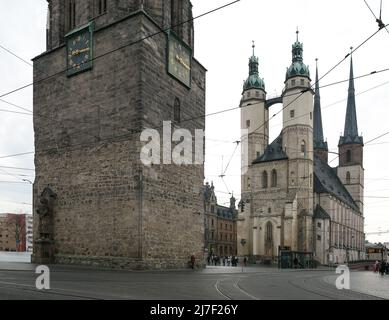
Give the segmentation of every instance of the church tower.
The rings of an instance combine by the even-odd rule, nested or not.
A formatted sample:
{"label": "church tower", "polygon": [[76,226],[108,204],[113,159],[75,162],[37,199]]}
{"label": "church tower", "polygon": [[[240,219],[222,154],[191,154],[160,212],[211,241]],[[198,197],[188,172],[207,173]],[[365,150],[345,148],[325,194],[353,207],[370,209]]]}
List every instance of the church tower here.
{"label": "church tower", "polygon": [[[34,247],[33,262],[38,263],[66,263],[128,268],[184,268],[192,255],[196,255],[196,261],[202,261],[204,241],[204,211],[202,195],[204,172],[203,162],[195,164],[194,146],[192,164],[173,164],[169,146],[173,150],[172,131],[181,128],[186,129],[195,137],[195,130],[205,129],[205,69],[194,57],[193,22],[186,22],[192,18],[192,3],[188,0],[48,0],[49,14],[47,33],[47,51],[34,58],[34,115],[36,176],[33,192],[35,221],[42,221],[34,229]],[[150,136],[140,138],[146,129],[154,129],[153,138],[160,137],[161,151],[153,153],[156,160],[151,166],[141,161],[141,151]],[[40,212],[51,212],[50,219],[43,221]],[[163,125],[163,121],[171,121],[172,127]]]}
{"label": "church tower", "polygon": [[249,75],[243,86],[242,98],[240,103],[241,111],[242,148],[242,182],[243,192],[247,191],[246,188],[250,183],[246,183],[248,178],[246,173],[248,168],[256,158],[263,154],[268,144],[269,138],[269,128],[268,124],[269,116],[269,112],[265,105],[266,97],[265,84],[263,79],[259,75],[259,64],[258,59],[255,55],[255,46],[253,43],[253,53],[249,60]]}
{"label": "church tower", "polygon": [[282,145],[288,157],[288,189],[290,193],[295,193],[297,201],[298,226],[297,227],[297,245],[298,251],[312,251],[312,226],[313,204],[313,97],[314,93],[311,88],[309,68],[303,63],[303,45],[299,40],[299,33],[297,30],[297,39],[292,48],[292,64],[287,70],[285,84],[285,88],[283,92],[283,118]]}
{"label": "church tower", "polygon": [[350,76],[349,83],[347,107],[344,131],[343,136],[340,137],[338,148],[339,148],[339,166],[337,169],[338,176],[358,206],[363,215],[363,205],[364,201],[363,197],[364,187],[363,147],[364,147],[363,137],[359,136],[358,129],[356,108],[353,63],[353,59],[351,56],[350,67]]}
{"label": "church tower", "polygon": [[320,89],[319,83],[318,68],[316,64],[316,78],[315,87],[314,110],[313,114],[314,120],[313,126],[314,130],[313,143],[314,141],[314,155],[321,159],[326,163],[328,162],[328,144],[324,140],[322,120],[321,110]]}

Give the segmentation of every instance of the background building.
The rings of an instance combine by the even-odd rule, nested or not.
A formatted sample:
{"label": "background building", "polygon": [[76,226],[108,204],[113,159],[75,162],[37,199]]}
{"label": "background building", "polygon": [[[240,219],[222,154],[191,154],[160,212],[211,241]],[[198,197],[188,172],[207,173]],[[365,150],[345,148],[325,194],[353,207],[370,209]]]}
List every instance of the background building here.
{"label": "background building", "polygon": [[215,189],[213,184],[206,183],[204,187],[205,232],[205,247],[208,253],[219,256],[233,256],[237,254],[237,216],[236,201],[233,195],[230,200],[230,206],[228,207],[222,206],[217,203],[217,198],[215,195]]}
{"label": "background building", "polygon": [[[312,90],[309,68],[303,63],[303,44],[299,41],[297,33],[297,39],[292,48],[292,64],[287,70],[284,89],[281,97],[266,100],[265,81],[259,77],[258,66],[258,58],[253,54],[249,61],[249,76],[244,85],[241,103],[241,127],[248,130],[248,134],[242,137],[242,141],[248,140],[248,166],[243,168],[242,183],[242,209],[238,221],[238,244],[244,239],[248,245],[238,247],[239,255],[249,255],[254,260],[277,260],[280,250],[290,251],[305,255],[311,255],[321,264],[338,263],[363,259],[365,255],[364,242],[363,193],[364,179],[363,156],[363,139],[358,133],[352,59],[350,69],[350,78],[345,126],[344,132],[339,142],[339,167],[331,168],[328,163],[328,147],[323,135],[318,74],[316,69],[316,89]],[[283,103],[283,128],[279,136],[269,144],[269,108],[275,103]]]}
{"label": "background building", "polygon": [[3,214],[0,214],[0,251],[19,252],[24,252],[28,251],[28,241],[31,241],[32,225],[32,215],[24,214],[12,214],[7,213]]}

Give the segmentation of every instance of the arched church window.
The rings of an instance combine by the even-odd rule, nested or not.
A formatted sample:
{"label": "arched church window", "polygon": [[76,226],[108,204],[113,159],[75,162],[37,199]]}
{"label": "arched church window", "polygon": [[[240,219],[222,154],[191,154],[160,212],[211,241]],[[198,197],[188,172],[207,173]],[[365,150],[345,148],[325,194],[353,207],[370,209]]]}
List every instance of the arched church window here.
{"label": "arched church window", "polygon": [[270,206],[268,209],[268,214],[271,214],[272,210]]}
{"label": "arched church window", "polygon": [[277,187],[277,172],[274,168],[272,171],[271,182],[271,187]]}
{"label": "arched church window", "polygon": [[351,162],[352,161],[352,157],[351,150],[347,150],[346,155],[346,160],[347,162]]}
{"label": "arched church window", "polygon": [[271,242],[273,239],[273,226],[271,222],[269,221],[266,225],[266,231],[265,238],[267,242]]}
{"label": "arched church window", "polygon": [[179,99],[177,98],[176,97],[174,104],[174,122],[179,123],[181,122],[181,104]]}
{"label": "arched church window", "polygon": [[347,172],[346,175],[346,184],[350,184],[351,182],[351,176],[350,172]]}
{"label": "arched church window", "polygon": [[301,153],[304,158],[306,158],[306,142],[303,140],[301,143]]}
{"label": "arched church window", "polygon": [[262,176],[262,188],[267,188],[268,186],[268,175],[266,171],[263,171]]}

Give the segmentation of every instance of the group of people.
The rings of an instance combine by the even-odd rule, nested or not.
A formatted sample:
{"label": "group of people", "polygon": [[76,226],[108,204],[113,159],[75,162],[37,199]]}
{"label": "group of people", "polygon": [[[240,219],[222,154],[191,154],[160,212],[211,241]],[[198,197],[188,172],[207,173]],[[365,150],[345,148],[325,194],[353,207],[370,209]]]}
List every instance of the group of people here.
{"label": "group of people", "polygon": [[373,270],[376,274],[378,272],[382,275],[389,274],[389,263],[383,260],[380,262],[377,260],[374,265]]}
{"label": "group of people", "polygon": [[[239,261],[238,257],[234,256],[226,256],[222,257],[215,255],[209,255],[207,259],[207,261],[208,265],[213,266],[229,266],[236,267],[239,265]],[[245,257],[243,261],[245,265],[247,264],[247,260]]]}

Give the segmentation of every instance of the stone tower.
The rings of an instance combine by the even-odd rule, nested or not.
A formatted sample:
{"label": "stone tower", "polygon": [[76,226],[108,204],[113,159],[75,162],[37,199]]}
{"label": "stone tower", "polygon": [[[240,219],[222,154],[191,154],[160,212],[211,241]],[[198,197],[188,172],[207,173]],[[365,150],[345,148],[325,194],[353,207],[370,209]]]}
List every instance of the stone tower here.
{"label": "stone tower", "polygon": [[358,129],[355,96],[354,76],[353,67],[353,60],[351,56],[350,67],[350,76],[349,83],[347,107],[344,132],[339,141],[339,165],[337,172],[340,179],[358,206],[363,215],[363,204],[364,178],[363,155],[363,150],[364,144],[362,136],[359,136]]}
{"label": "stone tower", "polygon": [[[44,249],[35,246],[33,261],[39,263],[43,261],[132,268],[169,268],[186,267],[191,255],[202,257],[204,241],[204,225],[202,191],[204,175],[204,165],[178,165],[157,163],[148,166],[139,160],[144,143],[139,138],[144,129],[154,128],[168,146],[174,129],[184,128],[192,132],[205,127],[205,69],[193,56],[193,23],[180,23],[192,18],[192,6],[189,0],[128,0],[124,1],[102,0],[49,0],[49,17],[47,33],[47,51],[34,59],[34,114],[36,179],[34,185],[34,215],[40,201],[46,201],[41,194],[48,186],[55,197],[52,208],[52,227]],[[42,240],[38,230],[34,229],[35,241]],[[163,125],[162,121],[172,121],[172,128]],[[164,148],[163,155],[169,157]]]}
{"label": "stone tower", "polygon": [[314,129],[314,134],[313,138],[314,146],[314,155],[321,159],[326,163],[328,162],[328,145],[326,141],[324,141],[323,127],[322,123],[321,106],[320,92],[319,83],[318,68],[316,64],[316,78],[315,87],[314,110],[314,114],[313,112],[314,121],[313,125]]}
{"label": "stone tower", "polygon": [[292,64],[287,70],[285,83],[285,87],[283,93],[283,119],[282,142],[283,148],[289,159],[288,170],[288,188],[289,192],[296,192],[297,206],[298,224],[293,226],[294,232],[297,236],[297,247],[299,251],[312,251],[312,226],[313,204],[313,96],[314,92],[311,89],[309,68],[303,63],[303,44],[299,41],[297,32],[297,39],[292,48]]}
{"label": "stone tower", "polygon": [[243,192],[246,192],[250,182],[247,173],[248,166],[256,159],[263,154],[268,144],[269,138],[269,128],[268,124],[269,116],[269,112],[265,105],[266,97],[265,85],[264,81],[259,75],[258,65],[259,67],[258,59],[255,55],[255,46],[253,43],[253,54],[249,60],[249,75],[243,86],[243,91],[240,105],[241,109],[242,150],[242,180]]}

